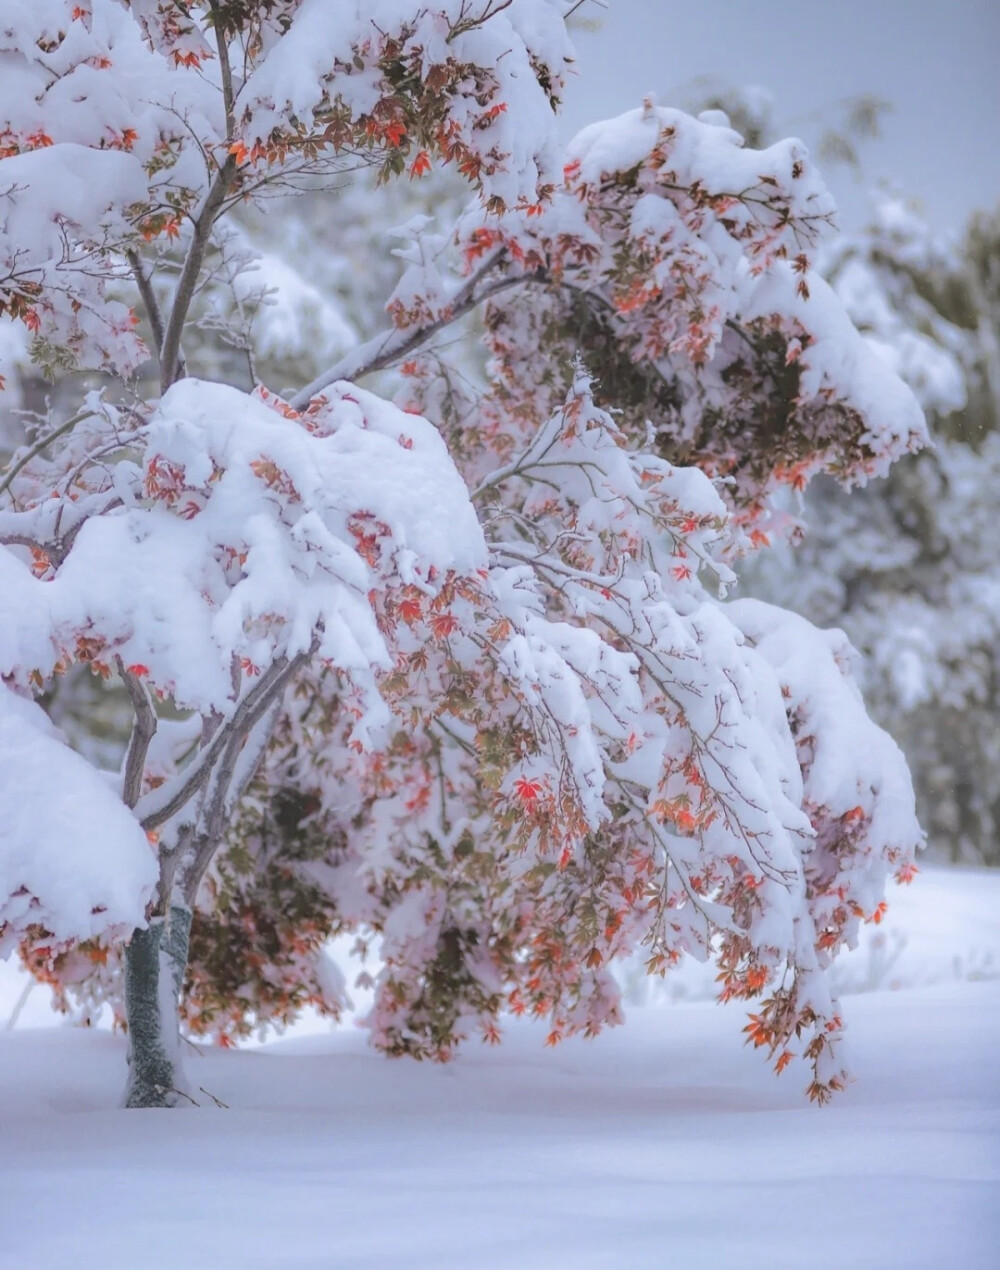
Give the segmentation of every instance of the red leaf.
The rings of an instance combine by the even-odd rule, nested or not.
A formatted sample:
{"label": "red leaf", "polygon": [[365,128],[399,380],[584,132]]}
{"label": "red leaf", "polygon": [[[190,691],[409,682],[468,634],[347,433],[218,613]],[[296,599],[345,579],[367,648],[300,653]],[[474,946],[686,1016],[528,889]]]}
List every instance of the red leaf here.
{"label": "red leaf", "polygon": [[540,782],[520,778],[514,782],[514,791],[526,806],[533,809],[537,803],[538,797],[544,788]]}

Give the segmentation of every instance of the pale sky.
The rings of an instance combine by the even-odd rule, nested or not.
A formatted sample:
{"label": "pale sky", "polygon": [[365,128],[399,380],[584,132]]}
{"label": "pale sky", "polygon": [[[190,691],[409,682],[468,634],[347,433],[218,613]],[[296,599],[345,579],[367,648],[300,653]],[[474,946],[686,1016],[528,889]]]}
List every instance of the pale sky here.
{"label": "pale sky", "polygon": [[[883,119],[883,137],[864,146],[865,172],[891,178],[901,189],[918,197],[931,224],[941,231],[959,230],[973,207],[995,206],[1000,200],[1000,0],[608,0],[600,32],[575,34],[581,72],[567,96],[566,115],[570,130],[639,105],[644,94],[654,92],[661,104],[674,104],[696,78],[707,75],[736,86],[757,85],[769,90],[784,130],[813,142],[818,128],[806,118],[852,95],[872,92],[893,102],[894,111]],[[823,170],[849,224],[863,215],[863,199],[846,169]]]}

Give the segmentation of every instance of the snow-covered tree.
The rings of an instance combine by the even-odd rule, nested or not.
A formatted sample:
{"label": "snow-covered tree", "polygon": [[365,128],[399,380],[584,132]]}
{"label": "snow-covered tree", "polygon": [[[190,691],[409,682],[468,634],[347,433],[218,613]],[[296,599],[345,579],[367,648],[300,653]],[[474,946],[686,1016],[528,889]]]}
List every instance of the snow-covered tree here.
{"label": "snow-covered tree", "polygon": [[[586,130],[559,155],[552,120],[571,53],[557,0],[380,0],[364,7],[288,0],[43,2],[0,22],[4,213],[0,228],[0,309],[33,332],[33,358],[50,371],[101,371],[106,379],[18,449],[0,483],[0,562],[8,605],[0,632],[4,742],[18,812],[2,845],[1,935],[62,984],[125,944],[123,997],[130,1038],[129,1105],[171,1105],[181,1094],[174,1019],[196,906],[207,912],[187,1018],[220,1031],[334,994],[314,958],[332,928],[380,936],[381,962],[372,1027],[382,1049],[442,1057],[475,1028],[495,1040],[504,1008],[548,1018],[550,1041],[619,1018],[610,963],[644,943],[654,972],[688,954],[717,957],[725,997],[761,998],[747,1033],[782,1069],[800,1052],[813,1064],[812,1097],[842,1087],[841,1020],[823,972],[865,919],[879,919],[887,877],[909,878],[919,834],[903,757],[864,713],[841,638],[758,601],[725,601],[734,559],[791,527],[780,497],[823,472],[861,483],[924,440],[915,398],[857,334],[837,297],[809,268],[833,207],[802,146],[789,141],[755,152],[727,127],[651,105]],[[200,364],[204,319],[241,246],[234,208],[301,187],[327,194],[332,226],[344,171],[374,166],[386,189],[438,163],[452,165],[476,195],[449,235],[412,220],[385,331],[361,342],[295,393],[209,380]],[[77,663],[123,685],[134,717],[120,772],[111,781],[62,744],[30,697]],[[404,382],[395,404],[351,382],[396,364]],[[450,346],[482,312],[488,362]],[[20,775],[34,749],[60,794],[51,799]],[[140,373],[147,356],[131,301],[149,329],[158,386]],[[97,817],[91,838],[78,829],[83,807]]]}

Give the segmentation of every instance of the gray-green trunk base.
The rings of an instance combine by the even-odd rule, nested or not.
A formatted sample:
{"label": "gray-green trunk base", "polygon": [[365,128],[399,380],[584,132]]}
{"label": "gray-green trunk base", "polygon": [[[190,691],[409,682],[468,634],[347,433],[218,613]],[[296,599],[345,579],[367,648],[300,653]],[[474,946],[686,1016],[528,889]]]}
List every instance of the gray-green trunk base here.
{"label": "gray-green trunk base", "polygon": [[128,1076],[123,1105],[127,1108],[165,1108],[188,1102],[179,1051],[178,1006],[187,960],[192,914],[188,908],[171,906],[168,918],[154,917],[146,930],[135,930],[125,950],[125,999],[129,1038],[128,1051]]}

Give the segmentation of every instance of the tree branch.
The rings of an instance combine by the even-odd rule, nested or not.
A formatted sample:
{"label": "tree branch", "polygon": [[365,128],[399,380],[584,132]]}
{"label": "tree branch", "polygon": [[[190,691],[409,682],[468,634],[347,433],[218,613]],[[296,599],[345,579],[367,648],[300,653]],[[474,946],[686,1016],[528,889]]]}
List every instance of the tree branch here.
{"label": "tree branch", "polygon": [[519,285],[551,285],[591,298],[610,313],[616,313],[613,304],[597,291],[580,287],[565,279],[553,280],[547,269],[542,268],[531,273],[498,278],[480,288],[479,283],[500,261],[504,254],[503,249],[491,257],[477,273],[455,295],[446,313],[436,320],[414,330],[393,328],[374,337],[350,351],[316,379],[289,399],[289,404],[296,410],[304,409],[318,393],[340,379],[354,380],[382,369],[404,359],[422,346],[434,336],[487,300]]}
{"label": "tree branch", "polygon": [[116,655],[116,662],[119,673],[128,691],[135,713],[135,718],[125,764],[123,784],[123,801],[127,807],[134,808],[140,797],[146,758],[149,747],[157,728],[157,718],[148,689],[136,675],[125,668],[120,656]]}
{"label": "tree branch", "polygon": [[11,467],[0,482],[0,495],[6,492],[13,480],[26,465],[56,439],[70,430],[85,419],[91,416],[95,413],[87,409],[76,414],[37,440]]}
{"label": "tree branch", "polygon": [[245,737],[298,670],[306,664],[318,647],[320,637],[317,632],[310,647],[290,660],[284,656],[277,658],[239,704],[230,719],[220,726],[199,756],[171,781],[145,795],[135,809],[143,828],[148,830],[156,828],[185,806],[192,796],[209,781],[213,768],[233,737]]}
{"label": "tree branch", "polygon": [[[226,815],[242,795],[252,779],[259,765],[281,704],[279,696],[274,698],[248,733],[232,737],[217,768],[201,812],[202,823],[177,874],[176,883],[187,906],[193,909],[200,882],[222,840]],[[240,757],[245,758],[247,749],[253,750],[248,760],[239,768]]]}
{"label": "tree branch", "polygon": [[[456,294],[445,315],[415,330],[395,328],[380,334],[349,352],[330,368],[290,399],[289,403],[294,409],[301,410],[321,391],[339,379],[356,379],[384,368],[403,359],[419,348],[435,335],[488,299],[528,280],[541,281],[536,275],[498,278],[480,289],[476,286],[488,269],[483,270]],[[489,262],[489,269],[496,262],[495,258]]]}
{"label": "tree branch", "polygon": [[129,250],[126,254],[150,324],[158,361],[164,344],[165,330],[161,311],[149,277],[144,271],[141,259],[137,251]]}
{"label": "tree branch", "polygon": [[225,40],[225,34],[219,22],[219,9],[218,0],[209,0],[209,7],[213,16],[213,22],[220,67],[226,127],[227,144],[233,143],[235,130],[235,100],[229,50]]}
{"label": "tree branch", "polygon": [[226,160],[218,171],[195,223],[194,234],[179,279],[173,305],[160,350],[161,394],[165,393],[180,376],[180,344],[182,331],[193,299],[215,221],[228,191],[237,166],[235,156],[228,153]]}

